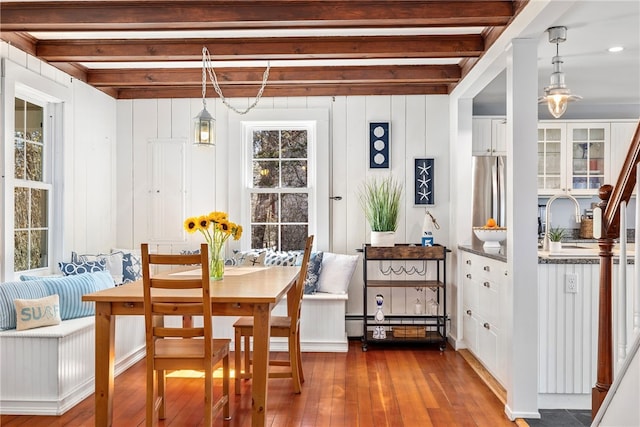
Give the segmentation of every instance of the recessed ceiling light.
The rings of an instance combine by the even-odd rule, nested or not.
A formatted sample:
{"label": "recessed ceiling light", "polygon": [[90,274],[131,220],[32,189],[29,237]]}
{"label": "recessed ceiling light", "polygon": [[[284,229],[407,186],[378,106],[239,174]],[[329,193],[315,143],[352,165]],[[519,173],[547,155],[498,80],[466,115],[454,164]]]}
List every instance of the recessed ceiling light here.
{"label": "recessed ceiling light", "polygon": [[625,49],[621,46],[615,46],[608,49],[608,51],[612,53],[617,53],[622,51]]}

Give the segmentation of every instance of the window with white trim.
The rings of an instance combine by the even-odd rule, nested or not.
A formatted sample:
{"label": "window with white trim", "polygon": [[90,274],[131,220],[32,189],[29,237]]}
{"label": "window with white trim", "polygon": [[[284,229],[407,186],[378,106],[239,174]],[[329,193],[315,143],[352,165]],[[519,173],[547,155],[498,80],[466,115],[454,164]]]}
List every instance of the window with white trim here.
{"label": "window with white trim", "polygon": [[14,145],[14,266],[14,272],[20,272],[48,267],[50,250],[50,212],[52,188],[51,176],[48,164],[51,150],[46,141],[43,124],[45,115],[45,107],[16,97],[15,102]]}
{"label": "window with white trim", "polygon": [[248,127],[246,137],[251,139],[248,162],[249,177],[248,186],[250,217],[249,231],[251,238],[251,248],[274,248],[278,250],[303,250],[305,240],[309,233],[313,215],[311,207],[314,206],[313,180],[314,174],[310,174],[309,167],[314,164],[312,157],[315,126],[308,124],[277,122],[268,124],[257,124]]}

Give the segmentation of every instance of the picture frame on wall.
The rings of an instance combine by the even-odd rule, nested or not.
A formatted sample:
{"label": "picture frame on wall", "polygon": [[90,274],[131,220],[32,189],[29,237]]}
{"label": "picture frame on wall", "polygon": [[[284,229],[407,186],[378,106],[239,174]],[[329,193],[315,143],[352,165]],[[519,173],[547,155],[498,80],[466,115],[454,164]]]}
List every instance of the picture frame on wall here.
{"label": "picture frame on wall", "polygon": [[435,172],[435,158],[414,158],[414,205],[419,206],[430,206],[435,205],[435,188],[434,184]]}
{"label": "picture frame on wall", "polygon": [[390,169],[390,122],[369,122],[369,169]]}

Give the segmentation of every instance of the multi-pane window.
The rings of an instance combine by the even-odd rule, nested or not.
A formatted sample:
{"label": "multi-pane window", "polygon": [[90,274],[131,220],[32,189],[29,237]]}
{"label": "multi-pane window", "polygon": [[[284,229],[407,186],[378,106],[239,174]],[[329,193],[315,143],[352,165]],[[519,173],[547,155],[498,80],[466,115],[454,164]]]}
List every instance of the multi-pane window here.
{"label": "multi-pane window", "polygon": [[309,184],[309,130],[291,128],[265,129],[252,130],[251,183],[250,188],[251,248],[275,248],[279,250],[302,250],[309,230],[310,186]]}
{"label": "multi-pane window", "polygon": [[47,149],[43,132],[44,108],[24,100],[15,98],[14,170],[15,168],[14,204],[14,271],[23,271],[46,267],[48,266],[49,242],[49,199],[51,191],[51,185],[46,174],[46,161]]}

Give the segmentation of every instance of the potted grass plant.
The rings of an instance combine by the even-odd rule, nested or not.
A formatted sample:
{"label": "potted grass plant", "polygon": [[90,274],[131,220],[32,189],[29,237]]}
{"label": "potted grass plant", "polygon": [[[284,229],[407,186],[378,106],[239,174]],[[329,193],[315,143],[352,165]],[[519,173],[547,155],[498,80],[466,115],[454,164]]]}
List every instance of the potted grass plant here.
{"label": "potted grass plant", "polygon": [[561,252],[562,246],[562,241],[561,241],[564,236],[565,231],[564,228],[558,227],[551,227],[549,231],[549,251],[553,253]]}
{"label": "potted grass plant", "polygon": [[364,183],[360,190],[360,202],[368,222],[371,228],[371,246],[394,246],[395,242],[395,232],[397,229],[399,218],[400,204],[403,188],[402,184],[391,176],[380,179],[371,178]]}

